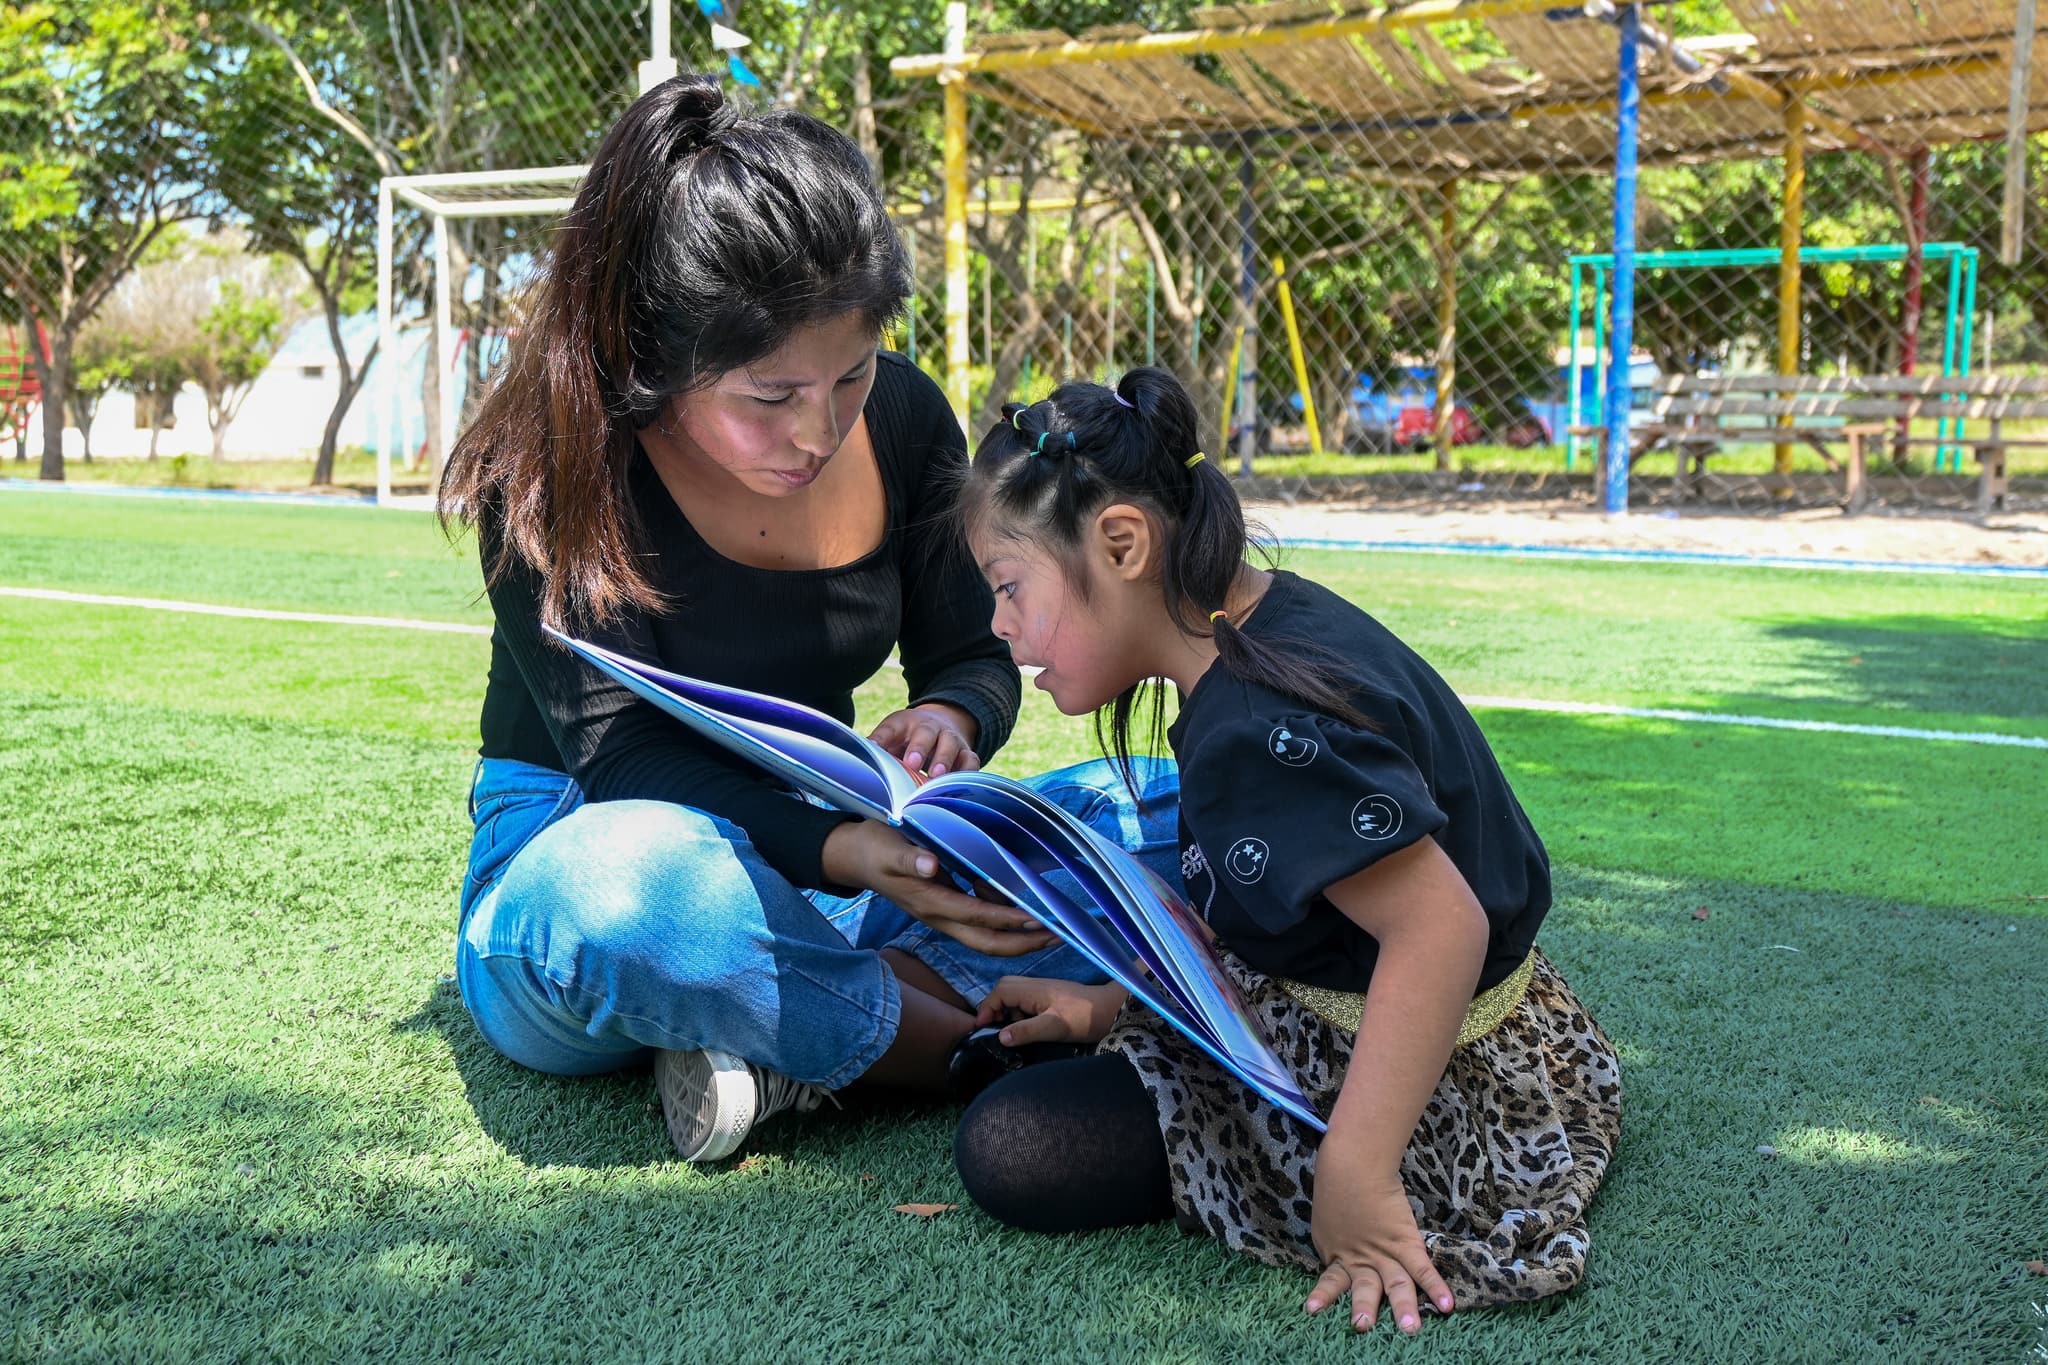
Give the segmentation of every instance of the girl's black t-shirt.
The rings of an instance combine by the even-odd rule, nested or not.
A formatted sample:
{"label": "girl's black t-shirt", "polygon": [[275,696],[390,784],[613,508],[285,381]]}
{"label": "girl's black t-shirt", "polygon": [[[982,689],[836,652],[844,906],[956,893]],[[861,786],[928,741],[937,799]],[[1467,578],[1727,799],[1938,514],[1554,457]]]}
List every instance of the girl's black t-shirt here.
{"label": "girl's black t-shirt", "polygon": [[1323,895],[1327,887],[1426,837],[1435,837],[1469,884],[1489,920],[1491,937],[1478,988],[1487,989],[1509,976],[1530,950],[1552,897],[1547,855],[1473,717],[1437,672],[1375,619],[1323,586],[1277,571],[1268,591],[1239,628],[1258,642],[1305,642],[1331,661],[1347,698],[1374,728],[1361,728],[1321,714],[1286,694],[1239,680],[1217,663],[1185,699],[1168,736],[1180,765],[1182,874],[1190,899],[1226,947],[1257,970],[1331,990],[1364,991],[1375,967],[1378,943]]}
{"label": "girl's black t-shirt", "polygon": [[[960,706],[977,720],[976,752],[986,761],[1009,737],[1020,699],[1019,675],[1006,645],[990,632],[993,596],[950,524],[950,499],[967,460],[963,435],[938,385],[903,357],[884,351],[863,413],[888,504],[885,533],[877,548],[849,564],[814,570],[770,570],[743,565],[714,551],[690,524],[642,453],[629,471],[629,488],[644,531],[644,570],[672,607],[661,614],[631,612],[611,628],[575,630],[599,644],[676,672],[804,703],[852,725],[856,718],[853,693],[899,652],[910,704],[939,700]],[[539,629],[540,578],[516,556],[489,593],[495,616],[490,669],[481,718],[481,755],[525,761],[571,774],[588,800],[656,799],[687,805],[726,819],[743,830],[772,867],[799,886],[821,886],[820,852],[830,830],[853,816],[805,803],[750,765],[717,749],[543,636]],[[496,548],[496,529],[485,516],[478,527],[485,554]]]}

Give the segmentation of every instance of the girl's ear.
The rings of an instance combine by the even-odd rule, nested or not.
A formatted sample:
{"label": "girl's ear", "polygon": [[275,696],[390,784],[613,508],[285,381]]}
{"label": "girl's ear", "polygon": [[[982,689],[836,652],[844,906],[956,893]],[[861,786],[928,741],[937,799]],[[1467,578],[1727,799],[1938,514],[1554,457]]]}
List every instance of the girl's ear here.
{"label": "girl's ear", "polygon": [[1089,552],[1114,578],[1129,582],[1141,582],[1155,575],[1158,567],[1159,542],[1152,519],[1143,509],[1128,503],[1113,503],[1096,512],[1091,526]]}

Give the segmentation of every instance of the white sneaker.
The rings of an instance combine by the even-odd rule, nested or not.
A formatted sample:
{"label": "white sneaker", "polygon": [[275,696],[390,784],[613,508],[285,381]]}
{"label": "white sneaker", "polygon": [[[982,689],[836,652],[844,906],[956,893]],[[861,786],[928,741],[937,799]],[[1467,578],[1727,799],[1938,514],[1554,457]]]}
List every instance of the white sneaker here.
{"label": "white sneaker", "polygon": [[806,1114],[818,1108],[829,1096],[823,1089],[753,1065],[723,1050],[659,1050],[655,1063],[655,1080],[668,1132],[683,1160],[694,1163],[720,1160],[735,1151],[755,1125],[787,1109]]}

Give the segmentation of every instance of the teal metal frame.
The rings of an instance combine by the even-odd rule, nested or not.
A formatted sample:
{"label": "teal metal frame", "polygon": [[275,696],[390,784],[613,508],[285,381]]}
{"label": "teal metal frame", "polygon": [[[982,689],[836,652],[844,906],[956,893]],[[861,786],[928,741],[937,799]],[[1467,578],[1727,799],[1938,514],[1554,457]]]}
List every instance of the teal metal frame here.
{"label": "teal metal frame", "polygon": [[[1571,318],[1569,338],[1569,398],[1572,426],[1605,425],[1610,400],[1607,367],[1607,278],[1616,261],[1612,253],[1571,254]],[[1927,262],[1945,262],[1948,268],[1947,315],[1944,321],[1943,376],[1968,374],[1978,277],[1979,250],[1956,242],[1924,243],[1921,256]],[[1636,270],[1656,268],[1679,269],[1773,265],[1782,259],[1778,248],[1637,252],[1632,263]],[[1587,423],[1581,410],[1581,370],[1579,341],[1583,312],[1583,272],[1593,274],[1595,340],[1594,363],[1600,404],[1597,422]],[[1800,249],[1801,264],[1903,262],[1911,251],[1903,243],[1871,246]],[[1945,443],[1936,448],[1935,468],[1962,469],[1963,421],[1942,418],[1936,433]],[[1566,449],[1566,469],[1573,468],[1582,438],[1570,435]]]}

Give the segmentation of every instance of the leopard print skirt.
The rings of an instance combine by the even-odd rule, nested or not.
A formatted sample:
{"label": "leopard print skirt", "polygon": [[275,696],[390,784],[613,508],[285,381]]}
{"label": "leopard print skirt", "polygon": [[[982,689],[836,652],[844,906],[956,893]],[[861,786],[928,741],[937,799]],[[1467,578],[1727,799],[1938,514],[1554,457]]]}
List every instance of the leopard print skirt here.
{"label": "leopard print skirt", "polygon": [[[1455,1050],[1404,1154],[1400,1175],[1432,1259],[1461,1308],[1530,1300],[1569,1290],[1584,1277],[1588,1250],[1586,1211],[1614,1151],[1620,1128],[1620,1075],[1613,1046],[1542,953],[1523,1001],[1491,1032]],[[1259,1095],[1135,1001],[1098,1049],[1123,1055],[1136,1066],[1157,1107],[1169,1159],[1178,1222],[1265,1263],[1319,1270],[1309,1228],[1318,1135]],[[1235,959],[1225,960],[1275,1047],[1320,1113],[1332,1113],[1351,1056],[1353,1039]]]}

